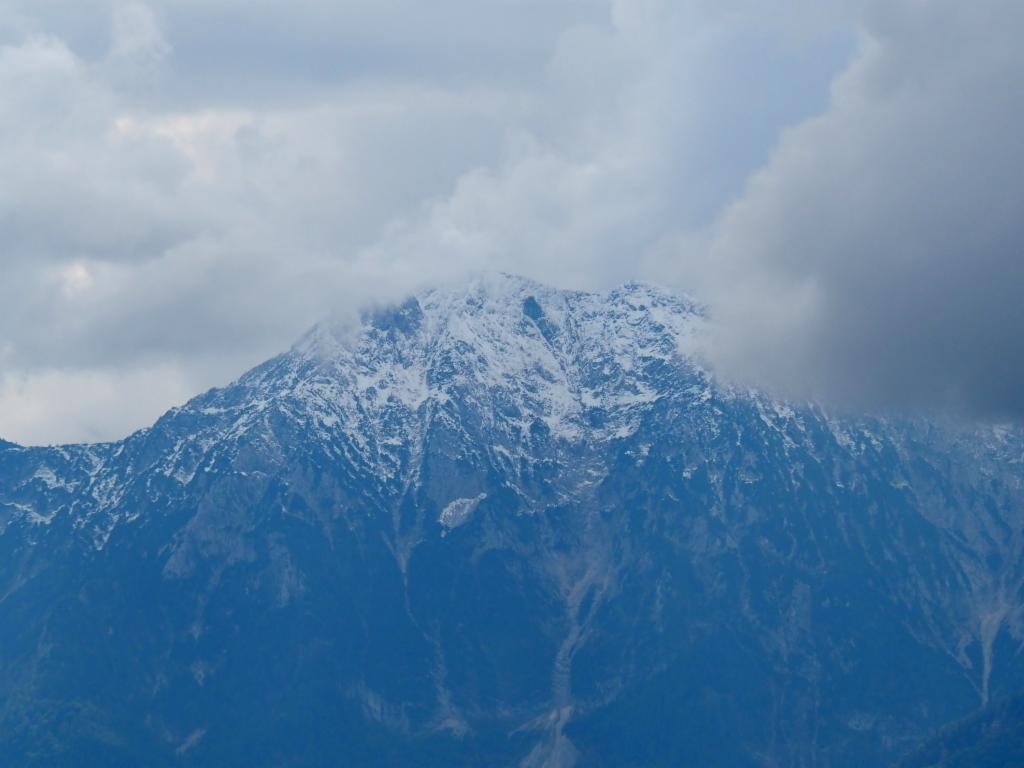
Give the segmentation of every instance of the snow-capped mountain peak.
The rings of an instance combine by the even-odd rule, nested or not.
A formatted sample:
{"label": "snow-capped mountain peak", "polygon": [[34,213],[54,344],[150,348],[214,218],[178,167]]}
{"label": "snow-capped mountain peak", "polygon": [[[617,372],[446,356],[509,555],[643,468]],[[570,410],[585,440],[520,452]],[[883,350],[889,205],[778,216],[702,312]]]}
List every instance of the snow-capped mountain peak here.
{"label": "snow-capped mountain peak", "polygon": [[[737,764],[820,765],[819,736],[836,745],[836,765],[883,764],[905,739],[1009,690],[1024,678],[1024,515],[1024,442],[1018,429],[954,431],[929,422],[837,417],[814,405],[777,402],[756,392],[724,391],[684,352],[703,323],[699,307],[669,292],[635,282],[605,293],[563,291],[506,275],[488,275],[366,313],[357,325],[319,324],[286,353],[168,413],[150,428],[113,444],[30,449],[0,444],[0,674],[0,700],[42,702],[43,712],[10,710],[19,724],[51,716],[48,703],[83,732],[123,733],[173,764],[259,763],[234,734],[274,728],[285,710],[288,734],[325,713],[296,749],[336,737],[345,743],[393,764],[436,748],[437,764],[457,764],[478,742],[511,765],[570,764],[577,751],[588,760],[614,746],[602,737],[620,723],[651,750],[649,764],[673,764],[735,742]],[[110,647],[139,675],[90,678],[93,654]],[[892,693],[891,659],[898,657],[916,671],[899,682],[917,688]],[[606,764],[625,764],[637,756],[607,753]]]}
{"label": "snow-capped mountain peak", "polygon": [[[540,428],[549,440],[568,443],[622,438],[636,428],[638,414],[670,392],[677,396],[682,376],[694,394],[706,397],[708,381],[679,351],[681,342],[698,331],[701,315],[692,301],[651,285],[633,282],[603,294],[561,290],[508,274],[493,273],[443,287],[424,290],[398,304],[364,313],[356,326],[326,321],[312,328],[290,351],[248,372],[232,385],[204,393],[119,445],[83,451],[93,458],[75,487],[88,488],[83,498],[63,497],[48,488],[46,516],[36,513],[28,502],[11,507],[21,519],[48,523],[66,512],[102,546],[117,523],[139,515],[119,510],[132,487],[171,483],[163,492],[179,495],[204,472],[236,470],[252,444],[274,451],[282,429],[297,430],[328,454],[372,474],[393,478],[410,470],[409,456],[428,430],[444,423],[454,430],[483,424],[493,453],[513,465]],[[158,450],[168,440],[173,450]]]}

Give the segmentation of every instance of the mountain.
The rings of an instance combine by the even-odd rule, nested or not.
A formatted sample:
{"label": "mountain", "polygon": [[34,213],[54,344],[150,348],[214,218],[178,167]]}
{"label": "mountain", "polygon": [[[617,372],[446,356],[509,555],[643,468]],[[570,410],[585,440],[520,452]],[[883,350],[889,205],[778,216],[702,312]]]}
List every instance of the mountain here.
{"label": "mountain", "polygon": [[38,448],[0,444],[0,752],[10,766],[408,765],[611,766],[883,766],[941,726],[1024,686],[1024,438],[1016,428],[959,428],[917,420],[849,418],[717,384],[689,353],[703,320],[699,306],[663,290],[635,282],[605,294],[560,291],[504,274],[420,294],[397,306],[365,315],[357,327],[321,324],[279,357],[163,416],[156,424],[117,443]]}

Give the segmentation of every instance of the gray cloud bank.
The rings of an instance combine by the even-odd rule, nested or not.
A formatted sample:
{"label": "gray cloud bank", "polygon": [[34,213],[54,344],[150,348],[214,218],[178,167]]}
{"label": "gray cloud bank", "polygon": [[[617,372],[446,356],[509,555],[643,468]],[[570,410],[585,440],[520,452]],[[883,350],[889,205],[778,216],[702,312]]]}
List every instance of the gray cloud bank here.
{"label": "gray cloud bank", "polygon": [[751,0],[491,0],[299,2],[10,0],[0,12],[0,436],[32,443],[117,437],[154,419],[162,410],[284,348],[311,322],[472,270],[505,269],[566,286],[600,288],[638,276],[689,290],[706,300],[714,313],[707,352],[723,375],[792,393],[884,407],[922,404],[991,415],[1022,415],[1019,207],[1021,66],[1012,35],[1024,15],[1012,2],[795,2],[769,9]]}
{"label": "gray cloud bank", "polygon": [[867,407],[953,409],[990,418],[1024,417],[1024,145],[1019,138],[1024,111],[1024,54],[1017,32],[1024,23],[1024,5],[996,0],[972,4],[934,0],[872,5],[866,17],[866,40],[859,58],[834,82],[830,106],[823,114],[786,132],[768,164],[753,176],[742,197],[721,216],[701,267],[709,300],[719,324],[708,350],[723,368],[746,379],[772,383],[784,392],[821,396]]}

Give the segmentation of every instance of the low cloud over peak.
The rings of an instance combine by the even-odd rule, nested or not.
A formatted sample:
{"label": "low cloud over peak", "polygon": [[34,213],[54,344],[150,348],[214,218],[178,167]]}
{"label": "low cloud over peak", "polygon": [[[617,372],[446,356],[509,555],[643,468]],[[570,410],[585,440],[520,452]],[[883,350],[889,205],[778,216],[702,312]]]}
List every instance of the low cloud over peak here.
{"label": "low cloud over peak", "polygon": [[322,316],[479,269],[502,269],[563,286],[601,289],[636,277],[688,290],[708,305],[714,321],[708,351],[723,375],[795,395],[884,408],[922,405],[977,414],[1022,416],[1020,205],[1021,150],[1013,131],[1024,111],[1019,85],[1024,58],[1013,37],[1024,13],[1007,0],[970,5],[949,0],[794,4],[785,12],[742,0],[727,3],[594,0],[516,3],[449,0],[429,6],[407,2],[194,3],[106,1],[89,5],[15,0],[0,9],[0,223],[5,245],[0,300],[0,436],[29,443],[118,437],[193,392],[225,380],[286,346]]}

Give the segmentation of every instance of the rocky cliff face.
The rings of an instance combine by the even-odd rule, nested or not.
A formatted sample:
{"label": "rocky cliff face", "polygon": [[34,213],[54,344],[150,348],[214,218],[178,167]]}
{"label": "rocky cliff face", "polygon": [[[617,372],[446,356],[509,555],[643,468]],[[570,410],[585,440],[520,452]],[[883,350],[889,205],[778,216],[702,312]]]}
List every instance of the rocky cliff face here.
{"label": "rocky cliff face", "polygon": [[858,766],[883,764],[928,731],[1024,684],[1024,441],[1017,430],[959,430],[919,421],[854,420],[717,386],[687,353],[702,318],[691,302],[637,283],[603,295],[558,291],[506,275],[422,294],[353,328],[315,327],[291,351],[163,416],[153,427],[116,444],[29,449],[0,443],[0,747],[15,765],[460,765],[589,765]]}

